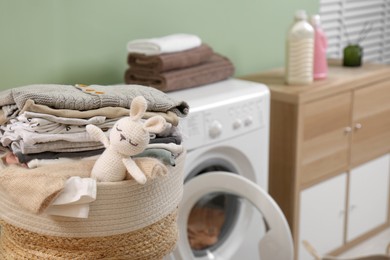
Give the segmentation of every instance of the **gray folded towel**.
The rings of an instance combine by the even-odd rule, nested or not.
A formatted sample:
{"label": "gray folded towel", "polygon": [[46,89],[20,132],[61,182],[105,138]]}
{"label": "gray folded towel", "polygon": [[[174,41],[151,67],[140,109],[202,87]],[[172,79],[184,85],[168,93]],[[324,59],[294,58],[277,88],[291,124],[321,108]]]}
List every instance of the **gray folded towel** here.
{"label": "gray folded towel", "polygon": [[175,113],[179,116],[184,116],[188,114],[189,108],[188,104],[184,101],[176,100],[160,91],[156,89],[138,85],[114,85],[110,86],[92,85],[89,86],[81,85],[74,86],[70,85],[44,84],[38,84],[34,85],[29,85],[6,90],[0,92],[0,106],[16,104],[20,111],[28,100],[33,100],[36,104],[45,105],[57,109],[68,109],[84,111],[106,107],[118,107],[129,108],[132,100],[137,96],[144,96],[148,104],[147,111],[164,112],[171,111]]}

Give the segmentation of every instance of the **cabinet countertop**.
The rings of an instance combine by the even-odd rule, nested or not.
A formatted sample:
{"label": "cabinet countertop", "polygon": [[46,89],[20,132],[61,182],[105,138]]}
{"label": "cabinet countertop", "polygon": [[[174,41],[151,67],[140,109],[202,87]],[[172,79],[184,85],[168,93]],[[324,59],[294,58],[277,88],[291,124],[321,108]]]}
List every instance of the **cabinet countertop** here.
{"label": "cabinet countertop", "polygon": [[321,80],[317,80],[308,85],[286,85],[285,81],[284,70],[283,68],[274,69],[269,71],[242,76],[241,79],[260,82],[268,86],[271,92],[272,99],[294,104],[305,103],[322,97],[336,94],[358,88],[374,82],[383,80],[390,77],[390,66],[381,64],[367,63],[360,67],[343,67],[340,61],[336,60],[329,60],[329,67],[328,78]]}

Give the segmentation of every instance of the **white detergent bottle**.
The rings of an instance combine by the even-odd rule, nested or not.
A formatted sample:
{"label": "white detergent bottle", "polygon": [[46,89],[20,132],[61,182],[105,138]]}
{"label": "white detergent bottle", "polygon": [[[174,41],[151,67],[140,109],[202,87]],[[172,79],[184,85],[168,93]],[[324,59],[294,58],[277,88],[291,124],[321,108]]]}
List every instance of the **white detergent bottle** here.
{"label": "white detergent bottle", "polygon": [[313,82],[313,65],[314,43],[314,30],[311,24],[307,20],[307,13],[303,10],[298,10],[295,15],[294,22],[288,32],[286,44],[286,83],[289,85],[306,85]]}

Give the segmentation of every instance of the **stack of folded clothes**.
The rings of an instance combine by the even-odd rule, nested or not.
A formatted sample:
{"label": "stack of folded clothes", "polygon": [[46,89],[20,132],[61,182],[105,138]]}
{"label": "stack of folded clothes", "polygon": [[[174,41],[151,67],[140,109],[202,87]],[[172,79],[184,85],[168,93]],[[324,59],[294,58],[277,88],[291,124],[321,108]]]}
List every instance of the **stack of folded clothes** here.
{"label": "stack of folded clothes", "polygon": [[[102,130],[107,137],[114,124],[121,118],[129,116],[130,104],[135,97],[142,96],[146,99],[147,107],[143,120],[159,114],[166,120],[165,130],[159,134],[150,133],[150,145],[139,157],[151,157],[159,159],[165,165],[174,166],[176,157],[182,152],[181,137],[178,127],[179,118],[187,115],[189,107],[184,101],[179,101],[154,88],[138,85],[92,86],[80,85],[73,86],[65,85],[44,84],[46,85],[30,85],[11,89],[0,92],[0,146],[4,151],[1,162],[2,168],[6,169],[0,177],[0,188],[13,194],[20,205],[31,212],[39,213],[45,210],[52,201],[47,199],[52,199],[58,195],[55,191],[63,190],[63,186],[68,177],[69,169],[90,166],[104,150],[104,145],[90,136],[86,131],[86,125],[94,125]],[[58,164],[57,171],[44,174],[38,168],[35,172],[30,169]],[[36,203],[21,193],[32,194],[23,190],[28,186],[29,191],[35,189],[39,198]],[[18,166],[19,175],[15,175],[15,169],[7,167],[14,164]],[[71,216],[72,212],[53,213]],[[66,178],[59,173],[63,170],[67,172]],[[80,211],[72,215],[80,218]],[[23,177],[20,181],[16,176]],[[4,176],[7,171],[10,176]],[[88,217],[85,213],[81,217]],[[62,168],[59,165],[67,165]],[[10,192],[19,190],[21,192]]]}
{"label": "stack of folded clothes", "polygon": [[165,37],[130,41],[127,46],[128,56],[127,62],[129,66],[125,73],[125,83],[130,84],[139,84],[153,87],[165,92],[194,87],[220,81],[231,77],[234,73],[235,68],[229,59],[217,53],[208,45],[202,42],[198,36],[189,34],[174,34]]}

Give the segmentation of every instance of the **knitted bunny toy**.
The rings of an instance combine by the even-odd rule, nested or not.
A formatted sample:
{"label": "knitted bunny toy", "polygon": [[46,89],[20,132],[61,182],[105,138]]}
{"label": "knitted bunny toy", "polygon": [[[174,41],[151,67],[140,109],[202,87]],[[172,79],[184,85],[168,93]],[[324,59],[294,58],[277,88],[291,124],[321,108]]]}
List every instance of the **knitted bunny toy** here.
{"label": "knitted bunny toy", "polygon": [[123,118],[117,121],[111,130],[108,139],[105,135],[102,130],[94,125],[87,125],[86,129],[93,139],[98,140],[103,143],[106,149],[97,160],[92,170],[91,177],[103,182],[110,182],[121,181],[126,178],[126,170],[138,183],[143,184],[146,182],[146,177],[136,164],[131,157],[143,151],[150,141],[149,132],[158,133],[164,130],[165,124],[165,119],[160,116],[154,116],[148,119],[143,123],[141,119],[147,108],[147,102],[143,96],[138,96],[132,100],[129,117]]}

